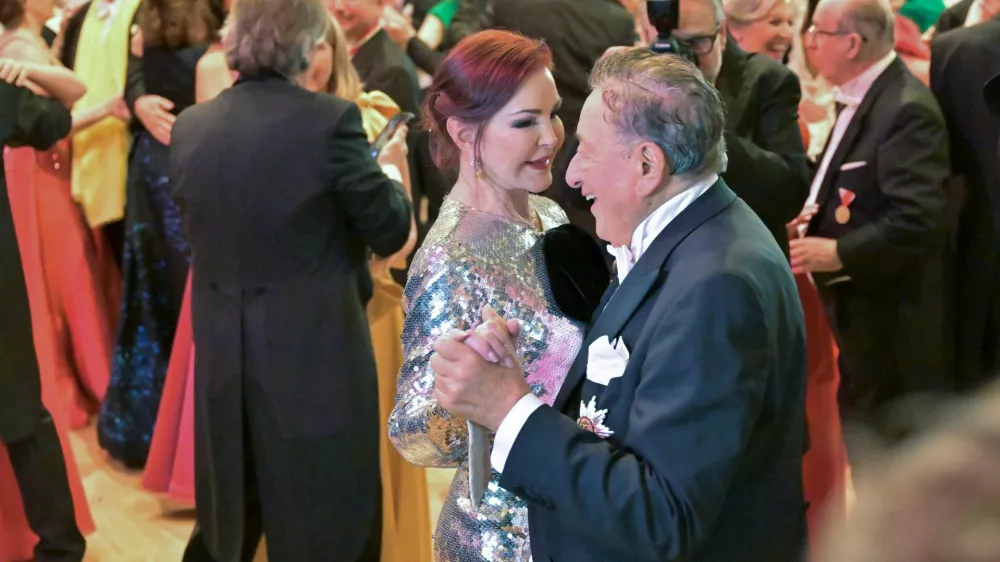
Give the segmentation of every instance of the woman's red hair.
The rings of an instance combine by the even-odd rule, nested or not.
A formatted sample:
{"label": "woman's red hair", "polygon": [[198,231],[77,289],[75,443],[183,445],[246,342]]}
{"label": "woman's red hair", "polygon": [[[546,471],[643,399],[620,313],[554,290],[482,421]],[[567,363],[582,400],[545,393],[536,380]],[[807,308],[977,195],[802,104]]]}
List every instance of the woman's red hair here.
{"label": "woman's red hair", "polygon": [[430,132],[431,151],[437,167],[444,169],[457,169],[460,152],[447,131],[447,119],[454,118],[479,127],[476,142],[477,158],[482,131],[491,118],[510,101],[524,80],[539,69],[552,69],[552,54],[544,42],[531,39],[509,31],[487,30],[468,36],[452,48],[436,70],[423,109],[423,121]]}

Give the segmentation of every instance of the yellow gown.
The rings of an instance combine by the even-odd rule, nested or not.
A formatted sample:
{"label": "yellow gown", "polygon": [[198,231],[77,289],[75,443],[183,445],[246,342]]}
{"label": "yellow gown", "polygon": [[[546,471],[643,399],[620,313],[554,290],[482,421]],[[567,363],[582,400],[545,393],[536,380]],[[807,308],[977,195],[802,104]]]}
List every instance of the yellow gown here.
{"label": "yellow gown", "polygon": [[[380,424],[380,454],[383,509],[382,544],[381,562],[431,562],[431,530],[427,481],[425,471],[406,462],[389,442],[386,428],[389,416],[394,406],[397,375],[403,364],[401,337],[404,319],[402,304],[402,288],[391,277],[390,268],[406,268],[406,251],[405,251],[389,258],[371,262],[371,273],[374,289],[367,311],[378,375]],[[356,102],[361,109],[364,131],[372,142],[399,108],[382,92],[371,92],[362,95]]]}

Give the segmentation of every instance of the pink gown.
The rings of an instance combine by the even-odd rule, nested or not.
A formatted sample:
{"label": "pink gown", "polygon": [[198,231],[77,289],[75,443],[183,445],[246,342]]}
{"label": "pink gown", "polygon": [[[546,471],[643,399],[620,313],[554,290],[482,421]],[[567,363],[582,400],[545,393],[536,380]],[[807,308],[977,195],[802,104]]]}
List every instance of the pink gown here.
{"label": "pink gown", "polygon": [[191,278],[189,274],[174,340],[149,454],[142,480],[143,487],[150,491],[166,494],[173,501],[186,506],[193,506],[195,502],[194,469],[194,415],[193,392],[194,350],[190,304]]}

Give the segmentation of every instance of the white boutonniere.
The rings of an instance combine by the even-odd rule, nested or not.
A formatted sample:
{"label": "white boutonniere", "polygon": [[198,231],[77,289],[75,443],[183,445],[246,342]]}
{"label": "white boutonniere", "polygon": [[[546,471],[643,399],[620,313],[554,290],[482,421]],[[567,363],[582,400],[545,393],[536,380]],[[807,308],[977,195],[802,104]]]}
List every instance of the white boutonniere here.
{"label": "white boutonniere", "polygon": [[603,438],[606,438],[615,433],[604,425],[607,409],[599,410],[596,409],[596,396],[593,396],[587,404],[581,401],[580,416],[577,421],[577,425],[581,428],[594,433]]}

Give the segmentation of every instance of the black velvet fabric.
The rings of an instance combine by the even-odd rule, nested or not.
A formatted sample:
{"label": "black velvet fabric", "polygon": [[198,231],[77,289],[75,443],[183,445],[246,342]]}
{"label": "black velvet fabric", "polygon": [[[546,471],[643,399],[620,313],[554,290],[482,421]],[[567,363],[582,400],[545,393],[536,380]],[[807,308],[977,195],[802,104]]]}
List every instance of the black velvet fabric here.
{"label": "black velvet fabric", "polygon": [[590,235],[583,229],[571,224],[566,224],[549,230],[541,239],[542,251],[554,299],[562,312],[575,320],[589,323],[610,281],[610,272],[601,249]]}

